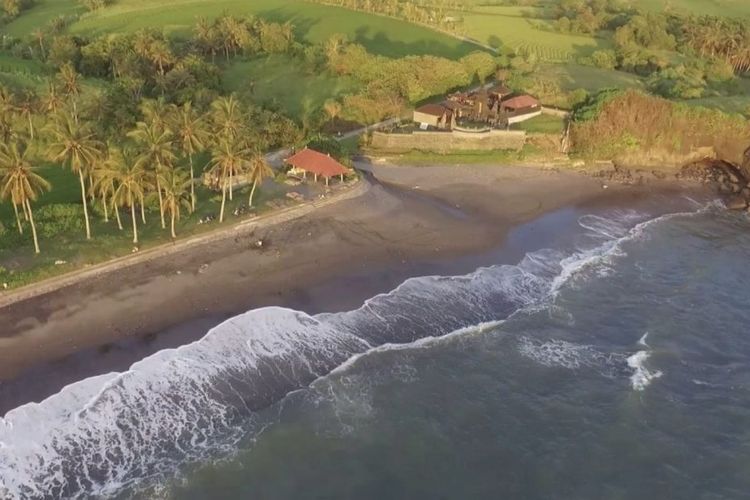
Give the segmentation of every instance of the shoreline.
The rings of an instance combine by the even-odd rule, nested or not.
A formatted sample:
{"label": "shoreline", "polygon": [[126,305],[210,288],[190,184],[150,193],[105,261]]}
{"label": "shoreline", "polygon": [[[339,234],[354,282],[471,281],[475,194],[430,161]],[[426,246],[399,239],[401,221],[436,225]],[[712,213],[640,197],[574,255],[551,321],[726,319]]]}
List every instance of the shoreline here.
{"label": "shoreline", "polygon": [[[58,391],[63,386],[89,376],[127,369],[132,363],[162,349],[176,347],[203,337],[209,329],[230,317],[264,306],[283,306],[311,313],[344,311],[355,308],[374,295],[389,291],[409,277],[427,274],[461,274],[482,266],[520,258],[505,246],[510,232],[555,211],[583,205],[593,207],[626,206],[662,192],[677,193],[681,188],[671,185],[633,188],[614,186],[604,191],[599,180],[576,173],[517,167],[371,167],[375,175],[360,182],[362,193],[332,202],[303,216],[270,225],[208,241],[79,281],[75,284],[3,307],[9,328],[0,337],[0,415],[24,402],[37,401]],[[251,244],[259,238],[270,243],[261,250]],[[545,231],[540,230],[528,238],[542,238]]]}

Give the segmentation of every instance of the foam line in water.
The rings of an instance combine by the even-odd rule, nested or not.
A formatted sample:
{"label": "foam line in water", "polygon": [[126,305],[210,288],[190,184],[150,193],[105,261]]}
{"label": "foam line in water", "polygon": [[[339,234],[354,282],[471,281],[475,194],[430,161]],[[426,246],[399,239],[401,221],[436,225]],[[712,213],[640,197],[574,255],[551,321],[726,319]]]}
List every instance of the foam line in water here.
{"label": "foam line in water", "polygon": [[627,358],[627,363],[634,371],[630,379],[633,390],[638,391],[643,391],[653,380],[662,376],[662,371],[651,371],[646,368],[645,363],[651,355],[648,351],[640,351]]}
{"label": "foam line in water", "polygon": [[652,221],[624,230],[635,218],[629,213],[622,219],[613,219],[609,230],[604,220],[596,219],[598,238],[605,234],[623,236],[571,254],[549,249],[528,254],[517,266],[491,266],[460,277],[431,276],[407,280],[390,293],[374,296],[353,312],[312,315],[277,307],[254,310],[222,323],[198,341],[178,348],[161,351],[134,364],[128,371],[93,377],[71,385],[40,403],[31,403],[10,411],[0,421],[0,498],[84,498],[109,495],[140,485],[145,477],[153,481],[173,476],[183,464],[226,456],[235,451],[239,441],[263,428],[256,413],[369,351],[438,338],[480,324],[501,321],[518,310],[544,303],[582,270],[617,254],[622,243],[638,236]]}

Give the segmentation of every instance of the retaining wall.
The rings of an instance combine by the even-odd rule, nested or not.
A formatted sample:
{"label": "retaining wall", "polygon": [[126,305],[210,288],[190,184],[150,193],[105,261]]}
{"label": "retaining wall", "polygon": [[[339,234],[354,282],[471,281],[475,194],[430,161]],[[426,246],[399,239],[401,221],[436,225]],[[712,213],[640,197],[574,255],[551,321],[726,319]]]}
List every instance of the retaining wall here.
{"label": "retaining wall", "polygon": [[378,132],[372,134],[371,148],[394,152],[404,152],[414,150],[419,150],[443,153],[442,152],[474,150],[521,150],[526,141],[526,131],[516,131],[492,130],[487,132],[476,133],[459,131],[443,132],[434,132],[416,131],[410,134],[393,134]]}

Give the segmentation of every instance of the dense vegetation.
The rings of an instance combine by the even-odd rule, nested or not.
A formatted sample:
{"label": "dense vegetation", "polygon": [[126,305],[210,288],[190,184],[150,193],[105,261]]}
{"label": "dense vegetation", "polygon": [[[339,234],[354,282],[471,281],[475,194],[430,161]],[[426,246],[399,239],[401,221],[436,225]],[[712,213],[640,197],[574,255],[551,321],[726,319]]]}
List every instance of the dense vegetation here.
{"label": "dense vegetation", "polygon": [[575,110],[571,132],[571,137],[575,152],[585,157],[604,158],[616,158],[631,155],[662,153],[675,156],[686,155],[701,148],[710,147],[722,158],[739,161],[744,150],[750,142],[750,123],[740,115],[728,115],[719,111],[685,105],[636,91],[605,90],[589,98]]}

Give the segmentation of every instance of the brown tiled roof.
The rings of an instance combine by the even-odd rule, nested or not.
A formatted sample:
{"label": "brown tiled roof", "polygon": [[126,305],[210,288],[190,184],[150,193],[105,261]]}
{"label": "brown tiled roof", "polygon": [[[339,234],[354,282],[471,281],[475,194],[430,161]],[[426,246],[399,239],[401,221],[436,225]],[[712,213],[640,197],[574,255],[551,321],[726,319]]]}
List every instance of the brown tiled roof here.
{"label": "brown tiled roof", "polygon": [[444,115],[447,110],[443,105],[437,104],[426,104],[421,106],[414,111],[439,117]]}
{"label": "brown tiled roof", "polygon": [[286,163],[300,169],[325,177],[330,177],[347,174],[349,170],[330,156],[311,149],[306,148],[285,160]]}
{"label": "brown tiled roof", "polygon": [[515,109],[534,107],[539,105],[539,101],[533,97],[529,95],[524,94],[522,95],[517,95],[502,101],[502,106],[506,108]]}

